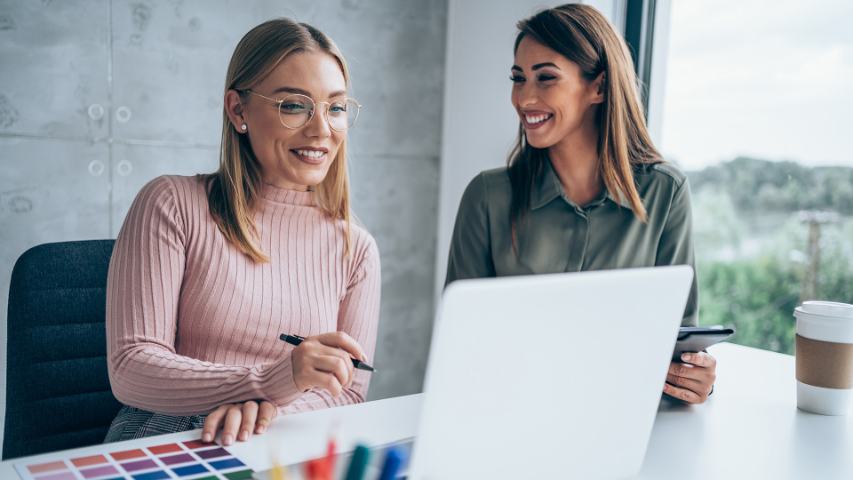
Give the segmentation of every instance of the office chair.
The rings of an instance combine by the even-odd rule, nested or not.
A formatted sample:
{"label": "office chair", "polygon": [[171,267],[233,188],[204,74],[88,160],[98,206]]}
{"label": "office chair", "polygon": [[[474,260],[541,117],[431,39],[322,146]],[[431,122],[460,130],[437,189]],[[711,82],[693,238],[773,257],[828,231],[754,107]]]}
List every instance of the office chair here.
{"label": "office chair", "polygon": [[12,273],[8,303],[6,408],[3,459],[11,458],[102,443],[111,422],[122,405],[112,395],[107,372],[105,326],[106,278],[114,240],[93,240],[43,244],[29,249],[17,260]]}

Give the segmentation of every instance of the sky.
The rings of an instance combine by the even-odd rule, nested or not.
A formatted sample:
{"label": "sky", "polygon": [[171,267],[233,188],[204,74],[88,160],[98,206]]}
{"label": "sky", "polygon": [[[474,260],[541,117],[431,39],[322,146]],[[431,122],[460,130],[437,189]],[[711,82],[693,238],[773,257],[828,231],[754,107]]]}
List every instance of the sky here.
{"label": "sky", "polygon": [[688,170],[695,170],[742,155],[772,160],[791,160],[807,165],[843,165],[853,167],[853,27],[853,0],[815,0],[810,2],[785,0],[672,0],[661,147],[665,156]]}

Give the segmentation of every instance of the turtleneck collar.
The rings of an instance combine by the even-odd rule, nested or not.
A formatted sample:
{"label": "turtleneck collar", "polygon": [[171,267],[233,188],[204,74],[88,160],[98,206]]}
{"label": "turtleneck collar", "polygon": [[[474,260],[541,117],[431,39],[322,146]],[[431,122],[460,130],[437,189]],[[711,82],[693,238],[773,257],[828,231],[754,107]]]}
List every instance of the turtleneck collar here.
{"label": "turtleneck collar", "polygon": [[315,193],[312,191],[300,191],[287,189],[265,183],[261,187],[260,197],[275,203],[283,204],[307,206],[315,206]]}

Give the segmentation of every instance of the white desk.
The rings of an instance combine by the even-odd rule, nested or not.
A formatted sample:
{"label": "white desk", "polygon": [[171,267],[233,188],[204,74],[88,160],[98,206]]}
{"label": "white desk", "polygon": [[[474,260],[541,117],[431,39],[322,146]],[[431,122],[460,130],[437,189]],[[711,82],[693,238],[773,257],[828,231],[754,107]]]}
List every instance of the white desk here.
{"label": "white desk", "polygon": [[[640,479],[725,479],[756,478],[853,479],[853,417],[827,417],[809,414],[796,409],[793,357],[724,343],[710,349],[718,359],[718,380],[715,392],[705,405],[692,406],[663,402],[655,423],[649,448]],[[337,425],[339,448],[348,450],[358,441],[371,445],[380,445],[414,437],[421,403],[421,394],[301,414],[277,419],[266,434],[253,437],[249,442],[232,445],[229,449],[257,471],[270,469],[273,450],[282,464],[300,463],[323,454],[328,432]],[[199,438],[199,430],[145,439],[109,445],[108,451]],[[55,454],[46,454],[24,459],[28,464],[54,459],[103,453],[104,446],[93,446]],[[15,479],[16,474],[12,464],[23,459],[0,463],[0,479]]]}
{"label": "white desk", "polygon": [[853,479],[853,417],[827,417],[804,412],[796,409],[796,395],[794,357],[730,344],[721,344],[708,350],[718,358],[717,381],[714,393],[705,404],[697,406],[677,405],[671,402],[662,402],[655,424],[640,479]]}

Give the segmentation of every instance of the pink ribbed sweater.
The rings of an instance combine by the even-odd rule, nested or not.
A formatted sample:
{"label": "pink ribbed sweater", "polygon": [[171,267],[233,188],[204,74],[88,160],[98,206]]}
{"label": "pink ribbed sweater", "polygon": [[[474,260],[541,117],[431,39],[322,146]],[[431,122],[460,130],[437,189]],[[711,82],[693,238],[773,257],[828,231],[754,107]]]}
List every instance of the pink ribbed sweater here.
{"label": "pink ribbed sweater", "polygon": [[255,263],[224,239],[209,213],[204,184],[200,177],[162,176],[150,182],[139,193],[129,211],[116,242],[109,269],[107,292],[107,336],[109,377],[115,397],[126,405],[165,414],[190,415],[207,413],[222,404],[253,399],[268,399],[284,413],[361,402],[366,398],[370,373],[355,369],[354,383],[335,399],[324,390],[299,391],[292,380],[291,346],[278,339],[281,332],[309,336],[337,330],[346,332],[358,342],[372,362],[377,332],[380,296],[380,262],[375,240],[363,229],[353,223],[350,257],[344,257],[344,222],[330,219],[314,204],[313,193],[288,190],[264,185],[255,218],[261,248],[270,258],[270,263]]}

